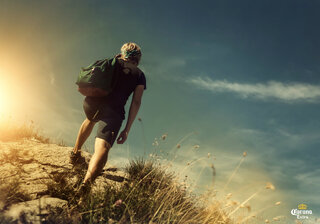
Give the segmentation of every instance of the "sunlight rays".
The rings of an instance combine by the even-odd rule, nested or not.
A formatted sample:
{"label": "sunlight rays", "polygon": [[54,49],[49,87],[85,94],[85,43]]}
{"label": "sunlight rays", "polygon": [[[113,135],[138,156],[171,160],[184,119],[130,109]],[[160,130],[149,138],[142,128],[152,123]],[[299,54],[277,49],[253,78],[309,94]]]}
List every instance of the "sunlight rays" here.
{"label": "sunlight rays", "polygon": [[1,69],[0,72],[0,120],[2,120],[2,117],[6,115],[7,115],[9,107],[8,92],[9,94],[8,88],[5,82],[5,74]]}

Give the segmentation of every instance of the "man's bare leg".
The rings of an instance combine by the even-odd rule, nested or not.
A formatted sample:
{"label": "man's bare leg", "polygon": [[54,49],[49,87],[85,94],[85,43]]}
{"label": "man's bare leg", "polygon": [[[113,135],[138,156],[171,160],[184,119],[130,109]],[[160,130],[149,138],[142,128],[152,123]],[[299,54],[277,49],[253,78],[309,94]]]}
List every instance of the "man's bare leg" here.
{"label": "man's bare leg", "polygon": [[88,170],[84,179],[83,183],[87,183],[88,181],[92,183],[102,171],[106,163],[108,158],[108,154],[111,147],[111,146],[108,142],[103,139],[99,138],[96,138],[95,141],[95,151],[90,161],[89,165]]}
{"label": "man's bare leg", "polygon": [[96,122],[91,121],[86,118],[83,122],[79,130],[78,134],[73,151],[75,154],[80,150],[82,146],[90,135]]}

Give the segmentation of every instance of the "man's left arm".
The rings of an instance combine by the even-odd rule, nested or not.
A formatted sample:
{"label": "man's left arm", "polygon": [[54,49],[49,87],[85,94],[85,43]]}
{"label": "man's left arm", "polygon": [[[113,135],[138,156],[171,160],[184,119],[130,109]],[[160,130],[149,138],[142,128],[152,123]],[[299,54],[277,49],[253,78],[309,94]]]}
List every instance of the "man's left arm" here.
{"label": "man's left arm", "polygon": [[135,89],[133,94],[131,103],[130,107],[129,112],[127,123],[124,129],[120,134],[117,140],[118,145],[119,144],[123,144],[126,140],[128,136],[128,134],[135,119],[140,107],[143,93],[144,89],[144,85],[137,85]]}

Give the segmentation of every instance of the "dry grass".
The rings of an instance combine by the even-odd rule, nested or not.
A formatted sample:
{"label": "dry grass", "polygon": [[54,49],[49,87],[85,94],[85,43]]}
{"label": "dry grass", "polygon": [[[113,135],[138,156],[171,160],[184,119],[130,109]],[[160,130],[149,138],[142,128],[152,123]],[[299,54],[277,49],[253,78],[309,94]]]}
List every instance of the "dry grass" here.
{"label": "dry grass", "polygon": [[21,202],[25,201],[30,200],[30,196],[23,191],[20,186],[19,178],[14,178],[16,179],[8,180],[0,180],[0,211],[2,211],[6,209],[11,205],[15,203]]}
{"label": "dry grass", "polygon": [[[251,195],[245,201],[239,202],[232,200],[232,194],[228,194],[223,200],[217,200],[215,191],[211,191],[201,195],[196,195],[187,188],[186,183],[182,183],[178,181],[177,176],[193,164],[202,160],[203,158],[195,159],[180,170],[171,173],[168,166],[161,164],[157,158],[154,157],[148,160],[142,159],[137,159],[133,160],[126,166],[125,171],[128,177],[126,182],[121,187],[114,185],[108,185],[97,191],[92,192],[88,197],[84,204],[78,205],[79,198],[76,193],[76,187],[71,185],[69,179],[74,177],[71,173],[52,175],[51,180],[48,184],[49,194],[54,197],[60,198],[68,201],[68,207],[64,209],[53,209],[46,219],[46,223],[145,223],[196,224],[201,223],[206,224],[255,223],[265,222],[258,216],[264,209],[259,211],[251,212],[250,201],[265,189],[273,190],[276,188],[270,183],[262,187]],[[18,127],[0,127],[0,141],[13,141],[25,138],[31,139],[34,138],[41,142],[48,143],[49,139],[40,136],[32,123]],[[16,202],[27,200],[28,196],[24,194],[19,187],[18,182],[12,182],[9,186],[1,181],[0,193],[3,197],[1,199],[3,209]],[[14,152],[10,152],[4,155],[9,161],[15,161],[14,165],[19,167],[23,162],[19,153]],[[231,184],[233,178],[236,174],[248,153],[243,153],[239,163],[225,184],[224,188]],[[172,162],[177,158],[175,150],[180,149],[185,137],[170,151],[173,151]],[[84,172],[78,171],[79,180],[83,179]],[[248,213],[239,215],[239,210],[247,210]],[[278,206],[282,203],[278,202],[273,205],[267,206],[266,209],[272,206]],[[278,221],[282,217],[276,217],[268,220]],[[163,142],[167,137],[167,134],[160,137]],[[212,175],[215,175],[215,169],[212,164]],[[197,145],[193,147],[197,149],[201,146]],[[3,217],[0,214],[0,224]],[[209,153],[206,157],[210,157]]]}
{"label": "dry grass", "polygon": [[44,136],[36,126],[33,121],[28,122],[30,123],[25,123],[21,125],[20,126],[13,123],[13,122],[8,121],[4,123],[0,123],[0,141],[8,142],[12,141],[16,141],[24,139],[32,139],[46,144],[53,143],[63,147],[67,146],[65,142],[62,140],[53,140],[49,138]]}
{"label": "dry grass", "polygon": [[63,198],[69,201],[69,208],[64,210],[54,210],[47,219],[49,223],[55,223],[55,221],[64,219],[63,223],[98,223],[102,222],[115,223],[187,223],[193,224],[200,223],[223,223],[227,224],[232,222],[220,208],[218,203],[209,207],[203,203],[204,201],[200,198],[187,191],[184,185],[179,184],[176,180],[174,173],[168,173],[165,168],[160,164],[153,161],[145,161],[143,158],[130,161],[125,170],[128,176],[128,180],[120,188],[115,186],[109,185],[98,191],[92,192],[84,204],[77,206],[78,199],[74,189],[66,184],[66,177],[57,177],[49,184],[50,194],[56,197]]}
{"label": "dry grass", "polygon": [[[56,173],[51,176],[51,182],[48,183],[48,192],[51,196],[63,199],[68,201],[68,207],[63,209],[59,208],[51,210],[50,214],[46,218],[46,223],[139,223],[184,223],[189,224],[206,223],[210,224],[249,223],[256,223],[261,221],[257,215],[260,211],[250,213],[251,208],[247,203],[262,191],[267,189],[272,190],[276,188],[270,183],[268,183],[244,201],[242,202],[231,200],[232,194],[227,195],[226,200],[211,200],[215,198],[215,192],[212,191],[200,196],[196,195],[189,191],[185,184],[181,184],[176,177],[177,173],[169,172],[168,167],[163,165],[156,159],[147,160],[141,159],[132,160],[126,167],[125,171],[127,175],[127,180],[121,187],[114,185],[108,185],[103,188],[90,194],[84,204],[78,205],[79,198],[76,193],[76,187],[71,185],[69,179],[73,178],[73,174],[68,172],[63,174]],[[1,182],[0,192],[3,197],[1,201],[4,209],[14,203],[27,200],[29,195],[25,195],[21,190],[17,181],[6,184]],[[7,158],[16,166],[23,162],[19,153],[11,151],[3,156]],[[248,214],[243,216],[236,215],[239,209],[244,209],[248,210]],[[79,170],[78,175],[78,179],[82,181],[84,173]],[[276,219],[269,219],[274,221],[282,218],[277,216]],[[278,206],[282,203],[278,202],[273,206]],[[227,181],[232,182],[232,178]]]}
{"label": "dry grass", "polygon": [[[253,190],[249,196],[241,201],[234,200],[235,194],[234,196],[230,193],[223,195],[228,186],[232,185],[235,177],[238,177],[240,168],[245,161],[248,155],[247,152],[243,152],[241,156],[239,154],[239,162],[231,173],[229,177],[226,178],[226,182],[218,190],[214,185],[216,170],[213,163],[209,164],[207,168],[211,167],[212,179],[212,183],[209,191],[197,196],[196,199],[210,211],[219,211],[221,218],[217,219],[205,220],[205,223],[223,223],[227,221],[232,223],[243,224],[249,224],[264,223],[267,216],[265,212],[271,209],[278,210],[274,207],[281,205],[281,202],[272,202],[261,205],[257,208],[251,206],[251,202],[257,198],[270,193],[276,189],[274,185],[269,182],[264,184],[260,182],[254,187],[259,189],[257,190]],[[190,136],[195,133],[191,132],[184,137],[171,149],[169,153],[166,150],[161,150],[161,144],[168,136],[166,133],[159,138],[155,138],[153,145],[156,148],[155,153],[149,155],[156,160],[165,160],[174,165],[175,162],[180,155],[176,152],[179,150],[185,150],[184,141]],[[203,164],[206,158],[216,158],[209,153],[203,157],[195,158],[191,161],[187,162],[185,166],[178,169],[177,173],[183,174],[198,162]],[[286,223],[291,222],[284,216],[279,215],[274,217],[268,217],[268,222]],[[197,169],[197,177],[199,181],[201,174],[205,168],[203,167]],[[194,150],[196,151],[201,147],[198,145],[193,145],[192,149],[188,143],[189,150]],[[246,194],[250,192],[250,186],[247,187],[243,186],[238,186],[246,190]],[[194,185],[192,189],[197,189],[199,186]],[[206,178],[211,179],[208,175]],[[253,204],[257,204],[254,201]],[[216,217],[218,215],[212,215]]]}
{"label": "dry grass", "polygon": [[14,203],[30,200],[30,196],[20,187],[20,179],[24,171],[23,169],[23,165],[29,163],[30,160],[25,159],[27,152],[22,152],[16,148],[11,148],[6,152],[2,152],[0,158],[0,166],[4,166],[8,164],[16,168],[10,172],[10,176],[5,176],[1,175],[0,180],[0,212],[4,210]]}
{"label": "dry grass", "polygon": [[7,163],[9,163],[13,166],[17,168],[14,172],[10,177],[0,177],[0,223],[14,223],[12,219],[4,215],[4,212],[13,204],[26,201],[31,200],[30,195],[25,192],[21,187],[20,177],[21,177],[23,171],[22,167],[25,162],[23,154],[18,150],[12,149],[6,153],[2,153],[0,159],[0,165],[2,166]]}
{"label": "dry grass", "polygon": [[50,143],[50,142],[49,138],[43,137],[36,128],[32,120],[30,123],[25,123],[20,126],[15,125],[11,122],[2,123],[0,126],[0,141],[15,141],[23,139],[34,139],[39,141],[43,143]]}

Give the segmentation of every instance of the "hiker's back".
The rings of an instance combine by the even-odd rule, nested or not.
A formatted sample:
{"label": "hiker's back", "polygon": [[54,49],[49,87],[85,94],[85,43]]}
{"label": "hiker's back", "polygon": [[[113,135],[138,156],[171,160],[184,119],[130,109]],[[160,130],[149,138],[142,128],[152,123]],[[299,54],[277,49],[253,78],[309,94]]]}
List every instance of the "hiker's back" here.
{"label": "hiker's back", "polygon": [[146,90],[146,81],[144,73],[136,66],[133,66],[124,62],[122,59],[119,59],[119,64],[122,66],[119,66],[119,70],[117,71],[118,79],[117,83],[113,90],[108,96],[104,97],[104,103],[106,103],[106,106],[111,107],[115,112],[120,113],[124,120],[125,113],[124,108],[124,107],[129,97],[135,89],[137,85],[144,85]]}

